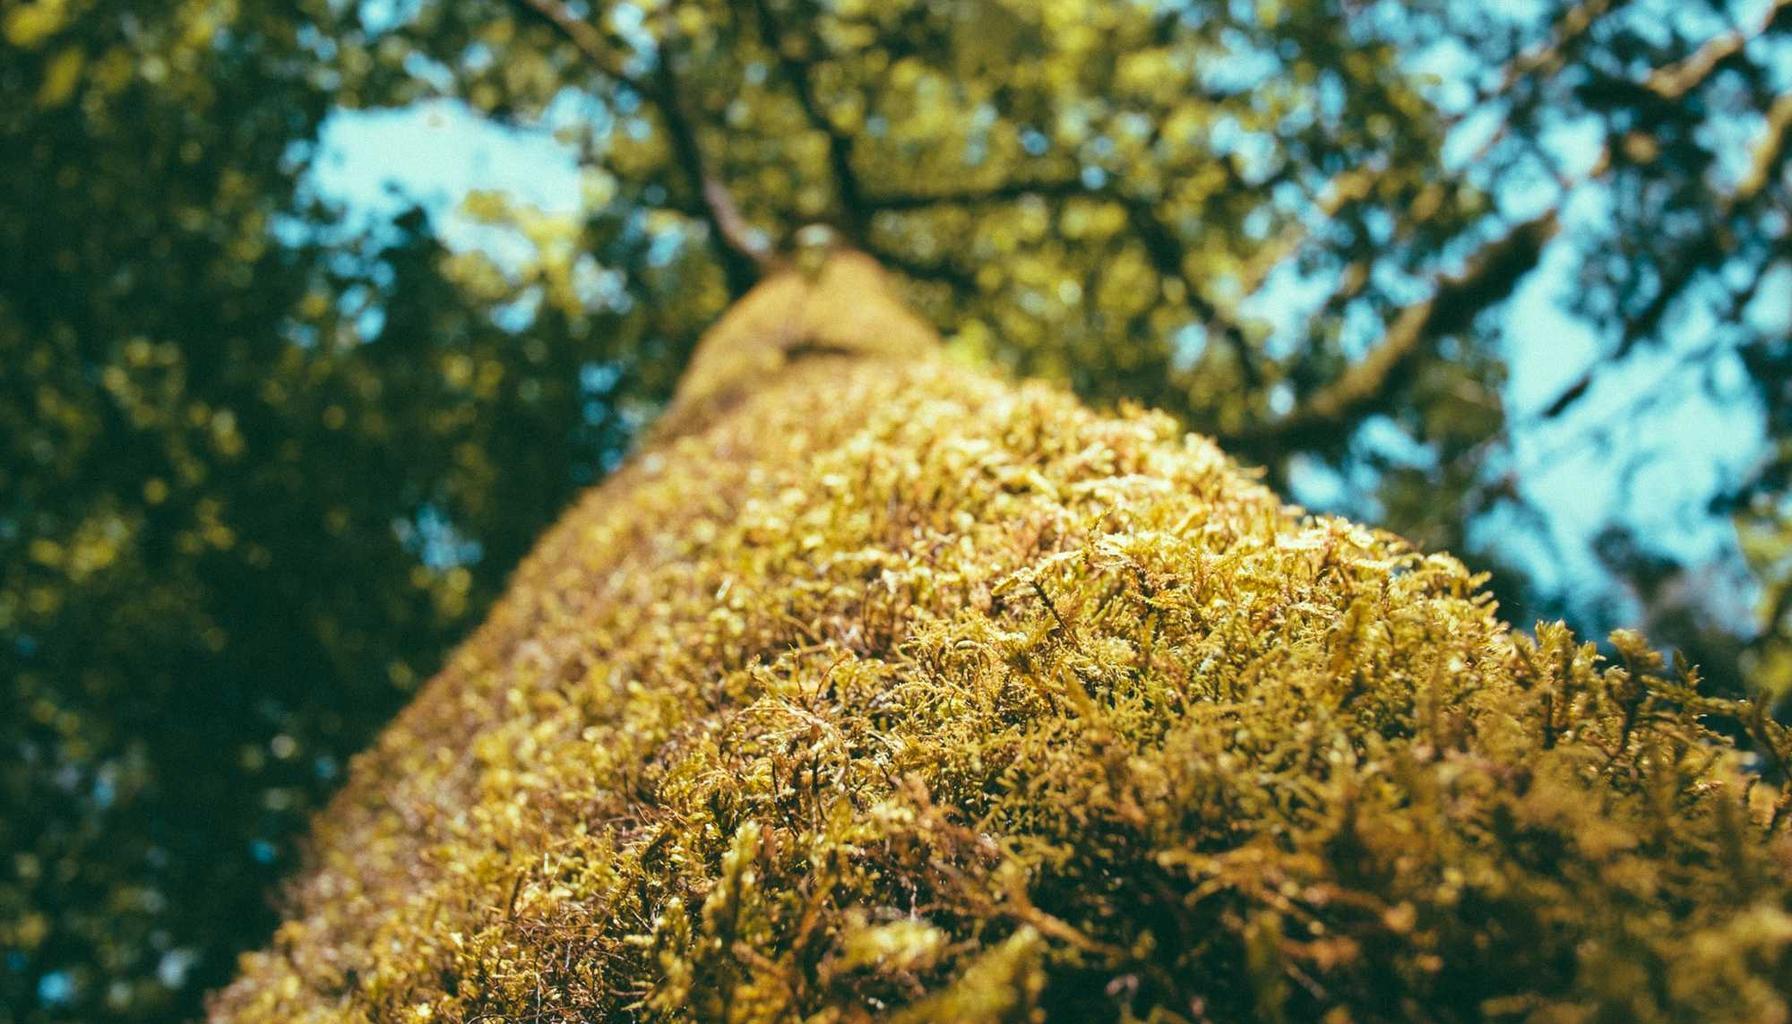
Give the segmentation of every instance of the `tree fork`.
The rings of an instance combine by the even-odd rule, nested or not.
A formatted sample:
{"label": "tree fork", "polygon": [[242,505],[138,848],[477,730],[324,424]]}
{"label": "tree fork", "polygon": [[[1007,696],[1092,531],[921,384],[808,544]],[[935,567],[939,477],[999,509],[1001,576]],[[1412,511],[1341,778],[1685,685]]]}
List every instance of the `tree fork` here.
{"label": "tree fork", "polygon": [[[700,340],[669,409],[651,431],[654,443],[699,429],[752,395],[764,391],[797,364],[816,359],[875,359],[902,362],[935,355],[940,341],[934,329],[906,306],[889,276],[873,258],[824,234],[794,257],[766,262],[767,276],[737,302]],[[806,229],[798,235],[823,233],[827,229]]]}

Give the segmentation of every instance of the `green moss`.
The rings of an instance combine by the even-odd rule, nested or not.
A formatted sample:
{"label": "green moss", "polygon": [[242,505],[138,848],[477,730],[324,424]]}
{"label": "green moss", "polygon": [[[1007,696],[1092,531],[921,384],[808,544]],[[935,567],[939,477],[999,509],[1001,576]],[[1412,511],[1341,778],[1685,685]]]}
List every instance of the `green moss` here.
{"label": "green moss", "polygon": [[[1668,671],[1639,638],[1619,635],[1617,666],[1554,625],[1514,634],[1461,564],[1345,521],[1303,517],[1161,415],[1098,415],[1046,386],[1015,386],[923,356],[891,361],[796,357],[677,431],[587,497],[540,543],[494,615],[356,767],[348,788],[316,825],[313,868],[293,888],[289,921],[214,1005],[216,1019],[239,1021],[1328,1021],[1786,1021],[1792,979],[1792,900],[1785,732],[1746,706],[1698,697],[1688,671]],[[1753,734],[1761,763],[1721,737]]]}

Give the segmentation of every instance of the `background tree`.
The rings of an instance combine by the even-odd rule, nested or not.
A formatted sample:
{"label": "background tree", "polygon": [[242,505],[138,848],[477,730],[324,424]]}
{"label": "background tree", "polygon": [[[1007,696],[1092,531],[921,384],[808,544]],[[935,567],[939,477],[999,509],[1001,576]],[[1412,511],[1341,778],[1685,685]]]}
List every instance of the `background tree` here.
{"label": "background tree", "polygon": [[[1097,403],[1136,399],[1168,410],[1288,486],[1332,480],[1339,507],[1490,566],[1505,557],[1486,533],[1533,517],[1527,431],[1573,421],[1562,446],[1606,445],[1647,404],[1695,386],[1758,407],[1769,439],[1787,436],[1788,332],[1772,302],[1787,291],[1788,4],[1548,3],[1516,15],[1469,4],[850,3],[258,2],[31,0],[0,13],[0,180],[8,197],[0,224],[0,678],[4,678],[0,1005],[12,1019],[160,1019],[184,1013],[270,923],[263,891],[288,863],[289,839],[342,766],[491,599],[511,565],[574,490],[611,468],[668,393],[698,331],[744,287],[743,248],[827,220],[895,270],[959,355],[1065,381]],[[470,214],[523,233],[530,256],[514,261],[443,245],[440,225],[417,213],[359,232],[303,187],[320,125],[333,108],[398,105],[447,96],[505,123],[530,124],[559,109],[586,168],[581,213],[557,218],[482,196]],[[1595,630],[1642,613],[1658,639],[1688,649],[1718,689],[1787,684],[1787,458],[1775,453],[1713,497],[1745,521],[1763,586],[1765,632],[1710,609],[1695,574],[1650,538],[1614,528],[1601,548],[1616,586],[1570,591],[1513,567],[1496,578],[1509,617],[1565,611]],[[1606,350],[1536,409],[1504,409],[1500,305],[1548,256],[1575,271],[1577,303]],[[738,224],[704,194],[713,181],[736,198]],[[1641,387],[1628,366],[1669,368]]]}

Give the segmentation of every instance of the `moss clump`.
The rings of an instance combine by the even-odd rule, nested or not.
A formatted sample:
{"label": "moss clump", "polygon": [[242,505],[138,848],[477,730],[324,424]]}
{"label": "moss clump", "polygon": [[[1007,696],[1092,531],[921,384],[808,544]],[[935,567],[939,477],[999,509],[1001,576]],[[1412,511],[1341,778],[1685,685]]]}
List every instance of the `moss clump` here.
{"label": "moss clump", "polygon": [[[290,919],[212,1008],[218,1021],[1347,1021],[1787,1021],[1792,979],[1792,862],[1783,730],[1743,705],[1707,700],[1628,635],[1613,666],[1557,626],[1514,634],[1460,563],[1342,520],[1304,518],[1160,415],[1096,415],[1047,386],[1015,387],[935,359],[799,358],[790,344],[755,386],[694,416],[570,512],[531,556],[493,616],[368,754],[315,830],[314,867],[293,887]],[[1720,736],[1754,735],[1755,756]]]}

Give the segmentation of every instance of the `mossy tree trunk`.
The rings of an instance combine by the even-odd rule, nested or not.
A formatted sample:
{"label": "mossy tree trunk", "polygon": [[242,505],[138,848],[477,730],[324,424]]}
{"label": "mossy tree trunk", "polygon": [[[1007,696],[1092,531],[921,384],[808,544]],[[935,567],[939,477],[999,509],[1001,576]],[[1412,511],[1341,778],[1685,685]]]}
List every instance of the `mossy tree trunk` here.
{"label": "mossy tree trunk", "polygon": [[[544,537],[486,623],[353,770],[347,788],[316,824],[312,865],[291,889],[288,921],[212,1006],[215,1021],[1164,1021],[1787,1021],[1792,942],[1784,731],[1749,706],[1697,697],[1689,670],[1668,672],[1637,637],[1618,636],[1624,664],[1612,668],[1557,626],[1515,635],[1461,564],[1345,521],[1306,519],[1164,416],[1095,414],[1052,387],[1013,385],[938,357],[932,330],[904,309],[870,259],[840,251],[809,267],[774,268],[703,340],[677,399],[646,448]],[[1711,727],[1716,719],[1758,744],[1747,756]]]}

